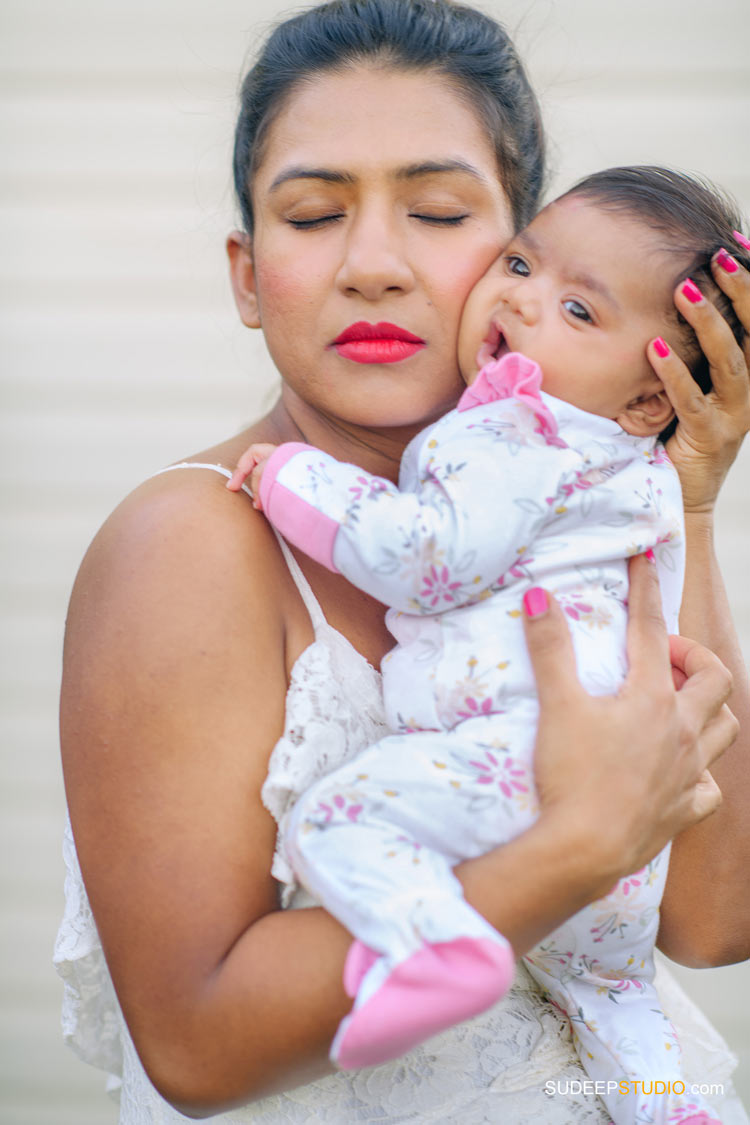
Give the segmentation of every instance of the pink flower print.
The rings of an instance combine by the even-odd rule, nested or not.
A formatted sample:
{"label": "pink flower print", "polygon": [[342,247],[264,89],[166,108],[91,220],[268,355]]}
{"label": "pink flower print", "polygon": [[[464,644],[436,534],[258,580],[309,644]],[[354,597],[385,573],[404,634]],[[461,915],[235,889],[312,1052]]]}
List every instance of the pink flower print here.
{"label": "pink flower print", "polygon": [[620,882],[619,887],[623,895],[627,895],[635,888],[642,886],[642,880],[637,876],[642,876],[646,870],[645,866],[635,873]]}
{"label": "pink flower print", "polygon": [[532,574],[529,568],[531,563],[535,561],[533,556],[526,555],[527,545],[516,548],[517,560],[502,574],[498,580],[498,586],[502,587],[506,585],[509,576],[516,578],[531,578]]}
{"label": "pink flower print", "polygon": [[[702,1112],[698,1103],[690,1101],[679,1106],[671,1110],[668,1119],[669,1123],[676,1125],[686,1120],[698,1120],[697,1115]],[[718,1119],[710,1119],[705,1117],[706,1125],[720,1125]]]}
{"label": "pink flower print", "polygon": [[512,798],[520,794],[528,794],[528,785],[520,779],[526,778],[526,769],[522,764],[508,755],[501,761],[487,748],[484,753],[485,761],[472,761],[468,763],[478,771],[477,782],[481,785],[496,785],[506,798]]}
{"label": "pink flower print", "polygon": [[353,494],[353,499],[357,502],[361,501],[363,498],[370,499],[386,489],[385,483],[377,478],[370,478],[363,476],[358,476],[356,479],[358,483],[350,487],[349,492]]}
{"label": "pink flower print", "polygon": [[492,699],[488,697],[480,702],[472,697],[465,697],[463,705],[467,710],[458,710],[457,715],[461,718],[466,719],[483,715],[487,715],[495,713],[492,706]]}
{"label": "pink flower print", "polygon": [[552,943],[542,944],[535,948],[533,952],[526,955],[525,959],[544,971],[563,980],[577,974],[568,972],[567,974],[561,971],[557,966],[566,966],[570,970],[574,955],[572,951],[563,951],[559,949]]}
{"label": "pink flower print", "polygon": [[657,443],[651,452],[646,452],[645,456],[649,463],[657,465],[662,464],[667,464],[671,465],[671,461],[664,446],[660,443]]}
{"label": "pink flower print", "polygon": [[321,814],[325,823],[330,824],[336,816],[336,811],[343,812],[347,820],[351,822],[356,822],[363,809],[363,805],[360,803],[356,804],[341,794],[335,794],[330,804],[320,801],[315,811]]}
{"label": "pink flower print", "polygon": [[591,614],[593,611],[593,607],[589,604],[578,602],[572,602],[564,607],[564,612],[574,620],[579,620],[582,614]]}
{"label": "pink flower print", "polygon": [[456,601],[455,591],[460,589],[461,582],[450,582],[450,572],[447,566],[438,567],[432,565],[429,571],[423,578],[424,587],[419,594],[422,598],[429,599],[430,606],[435,606],[442,600],[451,603]]}

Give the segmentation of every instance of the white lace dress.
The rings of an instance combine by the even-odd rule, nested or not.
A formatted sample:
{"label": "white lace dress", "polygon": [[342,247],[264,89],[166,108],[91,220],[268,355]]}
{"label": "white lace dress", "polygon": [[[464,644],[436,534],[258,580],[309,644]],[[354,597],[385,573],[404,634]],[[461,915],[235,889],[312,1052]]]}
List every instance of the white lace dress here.
{"label": "white lace dress", "polygon": [[[204,1121],[233,1125],[420,1123],[424,1125],[540,1125],[593,1125],[610,1121],[598,1098],[578,1091],[586,1076],[577,1060],[566,1020],[547,1003],[521,966],[512,989],[494,1009],[431,1040],[395,1062],[361,1071],[341,1072]],[[285,730],[271,756],[262,799],[277,821],[310,783],[384,735],[379,675],[327,621],[293,557],[282,543],[288,565],[309,612],[316,640],[301,654],[293,669],[287,697]],[[63,1031],[66,1041],[84,1060],[109,1072],[108,1089],[120,1102],[120,1125],[176,1125],[190,1121],[162,1100],[143,1071],[117,1002],[82,880],[69,822],[64,841],[66,910],[56,941],[54,961],[64,982]],[[724,1085],[724,1099],[712,1099],[725,1125],[749,1125],[729,1080],[737,1062],[725,1043],[660,963],[656,980],[665,1010],[676,1025],[683,1048],[687,1075],[691,1081]],[[311,905],[278,850],[271,870],[282,885],[282,906],[290,909]]]}

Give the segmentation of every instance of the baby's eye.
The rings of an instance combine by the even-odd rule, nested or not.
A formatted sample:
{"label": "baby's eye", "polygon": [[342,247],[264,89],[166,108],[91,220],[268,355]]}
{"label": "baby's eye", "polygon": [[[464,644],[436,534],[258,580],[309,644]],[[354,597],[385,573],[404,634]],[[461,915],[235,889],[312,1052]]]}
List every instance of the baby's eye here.
{"label": "baby's eye", "polygon": [[587,309],[579,302],[574,299],[568,299],[563,302],[563,307],[576,318],[586,322],[593,323],[593,318]]}
{"label": "baby's eye", "polygon": [[522,277],[526,277],[530,276],[530,269],[526,261],[518,255],[513,254],[506,256],[506,261],[509,272],[514,275]]}

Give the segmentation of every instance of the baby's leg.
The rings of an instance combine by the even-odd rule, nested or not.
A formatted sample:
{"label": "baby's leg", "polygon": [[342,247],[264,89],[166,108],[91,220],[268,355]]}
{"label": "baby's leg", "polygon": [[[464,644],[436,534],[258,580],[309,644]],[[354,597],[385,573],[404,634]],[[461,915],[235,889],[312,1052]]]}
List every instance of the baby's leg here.
{"label": "baby's leg", "polygon": [[513,974],[513,957],[509,945],[466,901],[451,868],[463,859],[482,854],[498,842],[497,824],[502,820],[503,793],[482,782],[481,751],[452,734],[420,733],[387,738],[312,787],[296,805],[285,840],[292,864],[307,887],[357,938],[346,964],[345,983],[356,1000],[351,1016],[343,1022],[332,1047],[332,1057],[344,1067],[370,1065],[400,1055],[423,1040],[490,1007],[506,992]]}
{"label": "baby's leg", "polygon": [[525,958],[528,968],[555,1004],[569,1016],[581,1061],[591,1079],[601,1083],[600,1093],[616,1125],[645,1122],[657,1125],[705,1125],[718,1120],[698,1096],[689,1095],[680,1066],[680,1049],[673,1027],[662,1011],[653,983],[653,952],[658,926],[658,912],[668,865],[669,847],[642,870],[618,883],[609,895],[585,908],[542,942]]}

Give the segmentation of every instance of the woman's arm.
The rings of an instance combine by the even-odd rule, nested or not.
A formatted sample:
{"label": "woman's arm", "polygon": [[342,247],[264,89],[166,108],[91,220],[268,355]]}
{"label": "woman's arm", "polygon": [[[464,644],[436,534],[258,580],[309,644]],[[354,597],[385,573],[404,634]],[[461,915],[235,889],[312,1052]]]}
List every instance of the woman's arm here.
{"label": "woman's arm", "polygon": [[[720,657],[734,677],[729,705],[741,725],[738,739],[713,770],[723,796],[722,807],[714,817],[680,836],[674,843],[663,904],[659,946],[674,959],[693,966],[732,963],[750,956],[750,686],[714,548],[714,508],[719,489],[750,425],[750,380],[748,376],[748,343],[741,349],[713,305],[704,299],[695,306],[678,291],[674,300],[680,312],[693,326],[711,366],[713,391],[704,398],[689,374],[674,356],[658,365],[680,421],[667,449],[680,475],[686,506],[687,562],[680,626],[682,635],[696,639]],[[750,275],[740,266],[730,273],[714,261],[713,276],[733,302],[741,322],[750,330]]]}
{"label": "woman's arm", "polygon": [[[351,937],[321,909],[279,912],[270,870],[276,829],[259,796],[271,749],[282,729],[289,664],[311,639],[311,626],[266,522],[216,478],[197,473],[156,478],[128,500],[101,531],[82,567],[72,599],[66,641],[62,710],[62,741],[69,805],[84,878],[118,996],[145,1069],[160,1092],[184,1113],[203,1117],[326,1072],[329,1042],[351,1002],[342,991],[342,968]],[[633,706],[591,700],[577,687],[566,623],[556,610],[530,627],[530,644],[545,684],[539,764],[543,811],[538,825],[515,842],[461,868],[468,899],[503,931],[519,953],[658,849],[666,838],[707,810],[693,808],[695,778],[732,734],[715,719],[726,678],[716,662],[704,678],[705,698],[654,684],[666,666],[664,630],[655,613],[636,600],[633,616],[634,666],[640,666]],[[713,715],[711,738],[692,738]],[[639,755],[633,769],[628,758],[636,741]]]}

